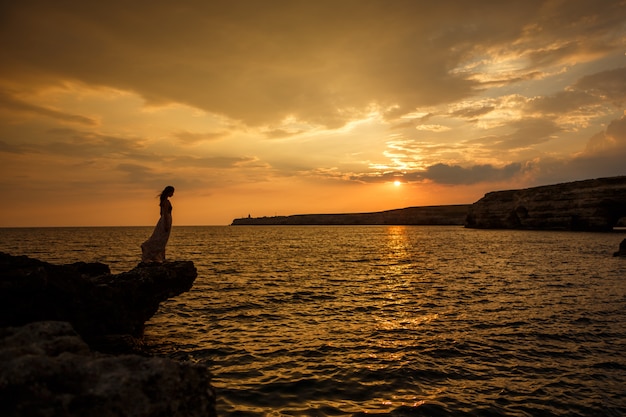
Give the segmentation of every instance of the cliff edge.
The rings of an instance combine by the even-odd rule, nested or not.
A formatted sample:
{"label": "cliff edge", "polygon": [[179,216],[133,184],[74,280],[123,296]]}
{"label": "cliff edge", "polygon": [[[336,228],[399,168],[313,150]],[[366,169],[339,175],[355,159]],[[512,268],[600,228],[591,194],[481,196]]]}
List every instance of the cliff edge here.
{"label": "cliff edge", "polygon": [[55,320],[69,322],[82,338],[93,345],[110,336],[120,336],[140,340],[143,334],[144,323],[156,313],[161,302],[191,289],[197,275],[196,269],[192,261],[178,261],[159,264],[141,264],[132,270],[118,274],[111,274],[108,266],[100,263],[78,263],[63,265],[55,265],[25,256],[14,256],[0,252],[0,327],[18,326],[37,321]]}
{"label": "cliff edge", "polygon": [[516,190],[490,192],[469,208],[465,224],[467,228],[501,229],[569,230],[576,231],[611,231],[626,215],[626,176],[594,179]]}

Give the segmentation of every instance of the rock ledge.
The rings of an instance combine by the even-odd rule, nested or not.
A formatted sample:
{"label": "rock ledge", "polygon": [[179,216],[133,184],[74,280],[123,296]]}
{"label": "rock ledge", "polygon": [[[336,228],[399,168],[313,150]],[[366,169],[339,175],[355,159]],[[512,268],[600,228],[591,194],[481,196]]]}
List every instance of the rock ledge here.
{"label": "rock ledge", "polygon": [[24,256],[14,256],[0,252],[0,327],[18,326],[37,321],[52,320],[70,322],[76,331],[89,343],[96,342],[113,335],[141,339],[145,322],[155,314],[161,302],[189,290],[197,276],[196,269],[192,261],[180,261],[148,265],[141,264],[130,271],[118,274],[110,274],[108,266],[100,263],[77,263],[66,265],[56,265]]}

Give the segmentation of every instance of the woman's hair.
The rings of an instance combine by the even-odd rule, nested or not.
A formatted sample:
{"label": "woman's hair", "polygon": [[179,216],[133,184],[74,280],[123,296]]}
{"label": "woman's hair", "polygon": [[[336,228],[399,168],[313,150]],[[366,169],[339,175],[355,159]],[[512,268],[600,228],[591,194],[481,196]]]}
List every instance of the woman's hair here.
{"label": "woman's hair", "polygon": [[160,204],[164,202],[164,200],[168,198],[174,191],[175,190],[173,186],[166,186],[159,196],[160,202]]}

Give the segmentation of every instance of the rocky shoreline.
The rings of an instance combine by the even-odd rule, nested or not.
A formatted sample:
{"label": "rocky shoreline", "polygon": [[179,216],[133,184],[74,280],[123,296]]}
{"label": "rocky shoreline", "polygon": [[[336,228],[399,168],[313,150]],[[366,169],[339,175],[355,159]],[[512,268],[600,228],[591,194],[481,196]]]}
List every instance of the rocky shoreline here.
{"label": "rocky shoreline", "polygon": [[189,290],[198,274],[192,261],[182,261],[151,265],[142,265],[122,274],[111,274],[108,266],[98,263],[78,263],[66,265],[55,265],[24,256],[14,256],[0,252],[0,390],[3,394],[0,410],[2,416],[29,417],[59,415],[74,417],[87,415],[110,416],[215,416],[215,392],[210,383],[210,374],[206,368],[195,364],[148,356],[141,350],[144,325],[156,312],[161,302]]}

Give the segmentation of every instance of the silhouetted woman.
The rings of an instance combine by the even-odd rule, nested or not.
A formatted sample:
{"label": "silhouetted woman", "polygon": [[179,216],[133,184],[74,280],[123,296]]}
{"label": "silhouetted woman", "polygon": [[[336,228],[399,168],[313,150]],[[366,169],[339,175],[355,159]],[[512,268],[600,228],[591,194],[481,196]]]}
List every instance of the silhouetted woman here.
{"label": "silhouetted woman", "polygon": [[150,238],[141,245],[143,262],[156,262],[161,263],[165,261],[165,248],[169,238],[172,224],[172,206],[169,199],[174,193],[174,186],[168,186],[160,193],[160,218]]}

